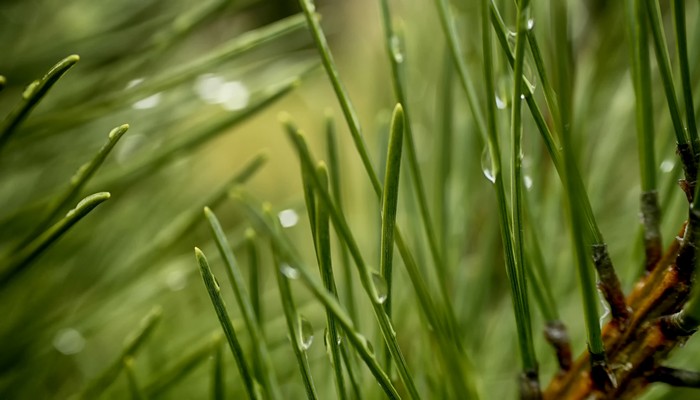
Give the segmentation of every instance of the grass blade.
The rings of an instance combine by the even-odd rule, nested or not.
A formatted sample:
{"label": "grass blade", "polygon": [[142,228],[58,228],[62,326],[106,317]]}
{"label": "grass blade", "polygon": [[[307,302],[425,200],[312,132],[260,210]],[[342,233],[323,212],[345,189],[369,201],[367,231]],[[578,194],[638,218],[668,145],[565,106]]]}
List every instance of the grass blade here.
{"label": "grass blade", "polygon": [[[316,224],[314,244],[316,248],[319,268],[325,289],[330,293],[338,300],[338,292],[336,287],[332,264],[330,240],[329,217],[327,209],[320,203],[316,203],[315,218]],[[332,313],[326,311],[327,329],[327,333],[324,337],[324,341],[334,372],[336,384],[336,392],[339,400],[343,400],[347,398],[342,368],[341,349],[340,345],[341,337],[336,321]],[[321,181],[328,187],[328,171],[325,165],[321,164],[318,169],[318,173],[321,177]],[[352,364],[346,364],[349,371],[353,369]]]}
{"label": "grass blade", "polygon": [[226,395],[224,363],[223,360],[223,346],[219,344],[215,346],[214,355],[211,372],[211,396],[212,400],[224,400]]}
{"label": "grass blade", "polygon": [[218,331],[201,341],[196,343],[181,356],[170,365],[165,366],[152,378],[145,384],[143,389],[147,398],[158,398],[178,384],[182,380],[200,365],[210,358],[213,351],[222,353],[223,335]]}
{"label": "grass blade", "polygon": [[131,357],[127,357],[123,359],[123,366],[127,380],[128,384],[129,391],[131,395],[132,400],[145,400],[146,398],[136,378],[133,363],[134,365],[134,359]]}
{"label": "grass blade", "polygon": [[[523,239],[523,208],[522,137],[523,132],[522,121],[522,111],[521,107],[523,91],[523,72],[529,17],[530,0],[520,0],[518,4],[516,31],[516,38],[512,96],[511,131],[511,193],[512,243],[516,268],[515,275],[510,277],[516,283],[513,289],[516,317],[518,321],[518,333],[523,361],[523,371],[529,381],[528,389],[534,393],[521,392],[521,396],[535,398],[539,397],[539,380],[537,371],[538,367],[533,343],[529,301],[527,287]],[[482,22],[485,31],[490,31],[488,3],[484,1]],[[490,35],[486,38],[490,47]]]}
{"label": "grass blade", "polygon": [[31,111],[43,98],[57,81],[72,67],[79,61],[79,56],[75,55],[70,55],[53,66],[44,77],[31,83],[24,91],[22,95],[22,100],[6,117],[0,124],[0,150],[5,146],[7,142],[21,123],[25,120]]}
{"label": "grass blade", "polygon": [[74,225],[88,214],[100,204],[110,198],[109,192],[99,192],[86,197],[77,204],[76,207],[68,212],[65,217],[49,228],[24,247],[11,255],[5,267],[0,273],[0,287],[5,286],[20,273],[27,268],[30,264]]}
{"label": "grass blade", "polygon": [[[341,170],[338,152],[337,135],[333,118],[328,112],[326,115],[326,132],[328,163],[328,169],[330,177],[330,184],[332,196],[339,210],[343,212],[343,196],[341,188]],[[343,270],[346,297],[344,302],[352,319],[359,329],[359,320],[355,300],[355,286],[351,268],[349,255],[347,247],[342,240],[338,240],[340,248],[341,263]]]}
{"label": "grass blade", "polygon": [[243,276],[240,270],[239,265],[227,240],[219,221],[211,210],[207,207],[204,207],[204,214],[208,222],[215,240],[218,249],[227,267],[226,271],[234,292],[237,301],[241,310],[254,349],[254,353],[261,364],[260,365],[262,374],[261,379],[269,399],[280,399],[282,398],[274,372],[271,359],[266,345],[247,290]]}
{"label": "grass blade", "polygon": [[[486,138],[487,132],[487,127],[482,113],[473,83],[469,75],[467,66],[461,55],[461,48],[455,26],[453,17],[447,0],[435,0],[442,29],[461,85],[466,95],[469,108],[476,124],[478,133],[484,138]],[[489,98],[494,94],[489,93]]]}
{"label": "grass blade", "polygon": [[255,242],[256,238],[255,231],[250,228],[246,230],[246,243],[248,251],[249,263],[249,280],[251,304],[256,320],[261,330],[262,337],[264,337],[263,326],[263,315],[261,289],[260,270],[258,249]]}
{"label": "grass blade", "polygon": [[249,399],[257,399],[254,382],[241,347],[237,337],[220,292],[220,288],[213,275],[207,260],[205,256],[200,249],[195,247],[195,255],[198,262],[199,268],[208,293],[232,352],[245,387]]}
{"label": "grass blade", "polygon": [[392,288],[392,273],[394,242],[394,234],[396,223],[396,215],[398,202],[400,169],[404,132],[404,116],[402,106],[398,103],[393,112],[390,132],[389,145],[387,154],[386,169],[382,199],[380,254],[380,273],[387,282],[387,296],[384,306],[386,314],[391,318]]}
{"label": "grass blade", "polygon": [[[406,55],[402,48],[404,39],[403,33],[395,29],[392,24],[388,0],[382,0],[380,4],[382,13],[382,21],[384,33],[385,50],[391,66],[392,85],[397,103],[402,105],[404,113],[406,150],[409,174],[413,189],[416,195],[420,217],[428,240],[429,249],[438,277],[438,281],[441,285],[442,293],[449,294],[447,286],[448,281],[447,266],[444,262],[445,255],[440,253],[437,237],[428,208],[425,187],[418,163],[414,140],[408,99],[404,79],[405,74],[404,67],[406,60]],[[387,302],[387,310],[390,310],[390,298]],[[449,298],[445,305],[451,306]]]}
{"label": "grass blade", "polygon": [[313,0],[298,0],[302,9],[313,38],[319,51],[323,65],[335,92],[349,128],[354,143],[364,167],[368,174],[375,192],[381,193],[381,185],[371,161],[361,130],[359,119],[346,90],[342,84],[325,36],[319,22],[318,17],[315,13],[315,5]]}

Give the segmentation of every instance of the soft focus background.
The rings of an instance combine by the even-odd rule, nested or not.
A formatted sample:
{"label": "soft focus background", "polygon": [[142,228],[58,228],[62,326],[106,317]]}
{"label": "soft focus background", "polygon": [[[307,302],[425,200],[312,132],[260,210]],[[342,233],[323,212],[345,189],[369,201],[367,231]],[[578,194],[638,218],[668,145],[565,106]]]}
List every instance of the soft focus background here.
{"label": "soft focus background", "polygon": [[[207,254],[221,281],[225,273],[200,212],[207,199],[263,150],[268,161],[245,185],[247,192],[293,217],[286,231],[309,261],[314,261],[297,160],[276,116],[286,110],[307,135],[318,158],[325,158],[324,114],[334,115],[339,129],[345,213],[368,261],[379,263],[379,205],[363,170],[304,22],[285,35],[232,58],[220,52],[248,31],[274,24],[299,12],[297,1],[171,1],[3,0],[0,4],[0,72],[9,84],[0,94],[0,115],[5,116],[21,98],[24,88],[62,58],[77,53],[82,60],[52,89],[0,154],[0,256],[11,254],[35,229],[51,199],[66,187],[73,173],[96,153],[112,128],[127,122],[131,127],[81,195],[108,190],[113,197],[76,226],[13,281],[0,289],[0,399],[68,398],[118,359],[123,340],[155,305],[162,307],[162,320],[134,360],[135,375],[154,398],[205,398],[209,390],[211,336],[220,329],[197,269],[191,248],[199,245]],[[481,171],[483,147],[446,54],[443,36],[432,1],[393,1],[395,22],[406,34],[404,57],[418,156],[451,279],[447,285],[480,390],[486,399],[515,398],[518,363],[513,316],[503,261],[493,191]],[[571,3],[576,80],[574,133],[583,158],[579,159],[593,207],[627,291],[643,268],[638,213],[639,180],[633,94],[623,6],[599,0]],[[378,1],[318,1],[317,8],[343,79],[355,104],[376,166],[383,164],[390,113],[394,103],[382,35]],[[585,350],[585,336],[560,183],[529,115],[525,113],[525,160],[529,209],[561,316],[569,328],[575,355]],[[440,393],[426,333],[421,330],[413,291],[397,256],[395,322],[399,342],[422,393]],[[663,216],[664,246],[673,240],[684,219],[684,197],[674,184],[679,177],[673,135],[656,68],[653,64],[657,157]],[[304,391],[288,341],[266,242],[261,241],[265,334],[283,390],[290,398],[304,398]],[[497,101],[505,155],[511,74],[500,52],[496,52],[497,93],[486,95],[481,85],[479,18],[475,2],[455,1],[454,6],[465,58],[477,84],[481,102]],[[323,343],[324,311],[299,284],[292,285],[299,309],[313,324],[317,337],[308,353],[320,398],[333,398],[335,393]],[[432,285],[436,287],[412,191],[404,190],[399,201],[399,220]],[[250,224],[235,202],[227,199],[215,208],[236,249]],[[696,95],[700,78],[700,5],[687,1],[690,59]],[[552,60],[548,2],[533,2],[535,30],[546,60]],[[533,310],[542,385],[554,374],[555,358],[541,335],[542,317]],[[243,121],[228,121],[232,115],[245,114],[264,97],[299,78],[301,85]],[[359,326],[378,348],[376,324],[364,296],[358,295]],[[699,370],[697,339],[692,339],[671,364]],[[244,394],[230,354],[226,351],[228,394],[237,399]],[[127,397],[127,380],[122,376],[104,392],[105,399]],[[364,398],[381,398],[381,392],[364,369]],[[693,393],[654,387],[648,398],[689,396]],[[515,21],[513,1],[497,1],[508,25]],[[175,236],[175,224],[192,216],[199,223]],[[230,290],[223,289],[233,320],[241,322]],[[220,123],[205,140],[177,145]],[[158,387],[164,371],[174,368],[175,377]],[[348,285],[337,272],[339,291],[346,293]],[[247,266],[246,252],[240,251],[241,265]],[[537,100],[543,96],[534,78]]]}

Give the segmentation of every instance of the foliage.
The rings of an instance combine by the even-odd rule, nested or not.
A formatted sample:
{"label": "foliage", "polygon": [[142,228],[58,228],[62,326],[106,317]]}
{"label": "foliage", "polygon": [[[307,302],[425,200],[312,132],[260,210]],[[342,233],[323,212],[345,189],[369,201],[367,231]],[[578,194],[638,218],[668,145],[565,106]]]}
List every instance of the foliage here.
{"label": "foliage", "polygon": [[5,317],[0,326],[0,398],[15,398],[386,398],[579,398],[592,393],[599,398],[691,398],[695,392],[673,387],[699,385],[697,346],[691,336],[700,323],[700,296],[691,289],[700,238],[697,117],[700,74],[700,7],[696,2],[635,0],[609,4],[605,2],[468,1],[399,2],[384,0],[354,2],[212,1],[74,2],[13,2],[0,6],[0,41],[5,44],[0,65],[0,181],[0,303]]}

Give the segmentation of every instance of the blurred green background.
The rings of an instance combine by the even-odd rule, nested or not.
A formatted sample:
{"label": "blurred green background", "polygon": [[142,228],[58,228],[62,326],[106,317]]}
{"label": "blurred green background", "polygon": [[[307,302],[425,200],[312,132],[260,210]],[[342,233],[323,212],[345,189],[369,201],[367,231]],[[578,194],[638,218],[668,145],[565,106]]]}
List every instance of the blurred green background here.
{"label": "blurred green background", "polygon": [[[314,258],[304,206],[298,162],[276,116],[287,111],[307,134],[317,156],[325,159],[324,113],[335,114],[339,133],[346,214],[368,260],[378,264],[379,206],[363,171],[303,20],[282,36],[234,57],[222,56],[221,49],[244,38],[245,32],[290,20],[299,10],[296,1],[96,1],[3,0],[0,4],[0,72],[9,84],[0,94],[0,115],[7,115],[19,100],[25,87],[65,56],[78,53],[82,60],[58,82],[0,153],[0,255],[7,259],[35,230],[53,196],[65,189],[73,173],[96,153],[112,128],[127,122],[130,128],[92,180],[70,206],[89,193],[108,190],[113,197],[78,224],[15,279],[0,289],[0,399],[68,398],[118,359],[123,340],[155,304],[162,307],[163,319],[135,358],[136,376],[154,398],[206,398],[209,388],[211,335],[220,329],[191,254],[194,245],[206,250],[221,280],[224,271],[200,214],[206,200],[263,150],[268,162],[244,186],[256,198],[271,202],[277,212],[290,208],[298,214],[299,222],[285,230],[309,261]],[[446,253],[451,297],[483,398],[514,398],[516,391],[516,338],[492,191],[480,167],[483,148],[448,58],[434,5],[430,1],[393,1],[396,24],[406,33],[405,59],[414,134],[431,207]],[[580,163],[595,212],[626,290],[630,289],[643,267],[638,213],[639,179],[632,80],[622,4],[593,0],[571,3],[576,79],[574,131],[581,156]],[[316,4],[343,79],[357,108],[376,166],[383,162],[390,114],[394,101],[383,44],[378,1],[326,1]],[[559,310],[569,330],[575,355],[585,350],[585,337],[560,184],[531,118],[525,113],[525,170],[529,179],[528,204]],[[396,270],[395,324],[400,344],[422,392],[440,393],[434,358],[417,314],[414,293],[400,264]],[[658,73],[653,63],[657,155],[665,246],[673,239],[684,220],[684,198],[675,185],[680,173],[674,152],[674,140]],[[261,242],[265,331],[279,378],[289,399],[305,397],[288,341],[265,241]],[[457,1],[453,4],[465,56],[483,102],[505,100],[512,81],[504,57],[496,52],[497,93],[486,96],[482,84],[477,2]],[[293,285],[300,310],[312,323],[318,335],[308,354],[321,399],[336,396],[322,341],[324,311],[303,288]],[[412,192],[405,190],[399,201],[399,222],[409,233],[409,242],[429,278],[431,267]],[[697,94],[700,75],[700,5],[690,0],[687,4],[691,71]],[[235,202],[225,199],[216,209],[236,249],[250,224]],[[552,60],[549,2],[533,2],[535,30],[547,61]],[[555,358],[541,335],[542,317],[534,310],[534,326],[543,386],[555,372]],[[245,114],[259,99],[300,77],[302,84],[242,122],[227,122],[232,115]],[[359,325],[369,338],[379,338],[365,298],[358,298]],[[695,338],[672,360],[673,365],[700,368]],[[243,394],[230,354],[226,351],[228,394],[236,399]],[[148,161],[221,121],[208,139],[186,144],[153,164]],[[121,376],[104,394],[105,398],[127,397],[127,381]],[[381,398],[381,393],[364,369],[363,398]],[[191,216],[200,223],[173,237],[179,219]],[[516,20],[513,3],[497,1],[508,24]],[[648,398],[693,394],[653,387]],[[163,372],[173,367],[184,374],[159,388]],[[503,143],[507,143],[508,110],[498,111]],[[202,354],[189,370],[177,364],[191,352]],[[233,320],[238,317],[231,292],[223,289]],[[453,111],[451,125],[444,120],[447,107]],[[453,138],[446,153],[445,137]],[[337,282],[344,294],[347,281]]]}

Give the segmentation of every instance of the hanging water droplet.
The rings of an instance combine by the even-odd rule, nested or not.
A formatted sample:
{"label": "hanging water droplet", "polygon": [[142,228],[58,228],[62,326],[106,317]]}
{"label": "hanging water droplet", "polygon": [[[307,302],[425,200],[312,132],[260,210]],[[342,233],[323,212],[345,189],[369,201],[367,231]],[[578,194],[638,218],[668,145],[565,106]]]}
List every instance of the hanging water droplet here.
{"label": "hanging water droplet", "polygon": [[404,60],[404,56],[402,50],[401,42],[399,37],[393,34],[390,40],[390,47],[392,55],[392,56],[397,63],[402,63]]}
{"label": "hanging water droplet", "polygon": [[309,11],[309,12],[313,13],[316,10],[314,2],[310,0],[306,0],[303,2],[305,2]]}
{"label": "hanging water droplet", "polygon": [[35,80],[27,86],[23,92],[22,97],[26,100],[27,100],[32,97],[35,93],[39,86],[40,82],[39,80]]}
{"label": "hanging water droplet", "polygon": [[364,347],[368,350],[369,354],[373,356],[374,354],[374,350],[372,345],[370,341],[364,336],[360,334],[358,334],[360,342],[364,344]]}
{"label": "hanging water droplet", "polygon": [[387,300],[388,294],[388,286],[386,280],[378,272],[371,272],[372,281],[374,286],[375,296],[375,301],[379,303],[383,303]]}
{"label": "hanging water droplet", "polygon": [[537,86],[537,77],[536,70],[537,69],[533,68],[534,62],[530,53],[526,53],[523,66],[523,74],[524,80],[531,92],[534,92]]}
{"label": "hanging water droplet", "polygon": [[529,191],[532,187],[533,182],[531,177],[529,175],[525,175],[523,178],[525,188]]}
{"label": "hanging water droplet", "polygon": [[160,103],[161,99],[161,94],[157,93],[153,95],[145,98],[136,102],[132,106],[132,108],[137,109],[150,109],[156,107]]}
{"label": "hanging water droplet", "polygon": [[313,328],[310,322],[302,316],[299,316],[299,331],[300,343],[301,349],[305,351],[309,349],[313,342],[314,337],[314,333]]}
{"label": "hanging water droplet", "polygon": [[291,209],[285,209],[278,213],[278,218],[282,227],[287,228],[295,226],[299,222],[299,217],[295,210]]}
{"label": "hanging water droplet", "polygon": [[56,350],[65,355],[70,355],[79,353],[84,349],[86,341],[80,332],[72,328],[60,329],[55,335],[52,342],[53,345]]}
{"label": "hanging water droplet", "polygon": [[527,30],[532,30],[534,28],[535,24],[535,22],[533,18],[531,18],[527,20],[527,25],[526,23]]}
{"label": "hanging water droplet", "polygon": [[515,44],[517,35],[515,31],[515,30],[510,29],[506,28],[506,40],[510,49],[513,54],[515,54]]}
{"label": "hanging water droplet", "polygon": [[141,84],[144,80],[144,78],[136,78],[138,79],[134,79],[128,82],[126,86],[126,89],[129,89],[137,86]]}
{"label": "hanging water droplet", "polygon": [[482,152],[481,163],[482,171],[484,175],[490,182],[495,183],[496,177],[495,179],[495,174],[493,170],[492,160],[491,159],[490,150],[487,145]]}
{"label": "hanging water droplet", "polygon": [[180,269],[176,269],[167,273],[165,280],[168,287],[171,291],[179,291],[185,288],[187,284],[187,273]]}
{"label": "hanging water droplet", "polygon": [[246,86],[240,81],[230,81],[222,85],[219,92],[220,99],[218,99],[224,109],[230,111],[235,111],[244,109],[248,105],[250,98],[250,92]]}
{"label": "hanging water droplet", "polygon": [[506,109],[508,104],[507,101],[508,100],[502,99],[499,95],[499,93],[496,93],[495,96],[496,107],[501,110]]}
{"label": "hanging water droplet", "polygon": [[299,276],[299,271],[295,268],[290,265],[285,263],[280,266],[280,272],[286,277],[293,280],[298,278]]}
{"label": "hanging water droplet", "polygon": [[662,172],[667,173],[671,172],[674,168],[675,164],[673,160],[669,159],[665,159],[660,165],[660,168]]}

